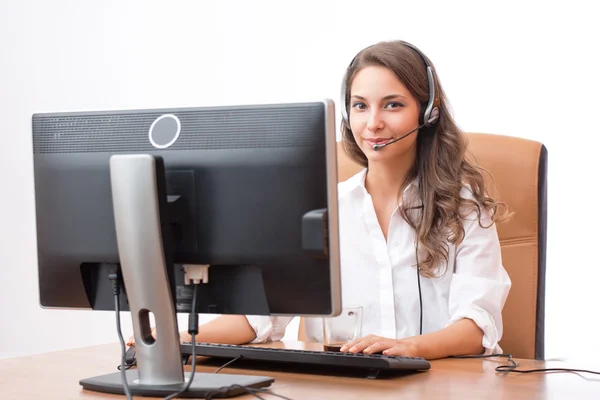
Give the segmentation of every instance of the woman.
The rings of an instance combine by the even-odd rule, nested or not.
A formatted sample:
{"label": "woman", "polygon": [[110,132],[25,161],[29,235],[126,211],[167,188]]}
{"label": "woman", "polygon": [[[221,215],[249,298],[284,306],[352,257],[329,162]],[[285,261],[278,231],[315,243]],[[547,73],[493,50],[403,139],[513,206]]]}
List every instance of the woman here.
{"label": "woman", "polygon": [[[506,217],[503,206],[489,196],[482,171],[466,159],[466,138],[450,116],[446,98],[429,60],[412,45],[401,41],[375,43],[359,52],[347,69],[343,84],[342,101],[344,119],[342,127],[343,142],[349,156],[367,168],[338,186],[343,304],[363,306],[363,333],[370,334],[341,347],[343,351],[422,357],[432,359],[456,355],[490,353],[499,350],[498,343],[502,335],[502,311],[511,283],[503,266],[495,223]],[[291,318],[255,316],[222,316],[198,328],[197,341],[235,344],[279,340]],[[321,319],[306,318],[307,338],[313,340],[322,340]],[[190,341],[185,333],[181,339]]]}

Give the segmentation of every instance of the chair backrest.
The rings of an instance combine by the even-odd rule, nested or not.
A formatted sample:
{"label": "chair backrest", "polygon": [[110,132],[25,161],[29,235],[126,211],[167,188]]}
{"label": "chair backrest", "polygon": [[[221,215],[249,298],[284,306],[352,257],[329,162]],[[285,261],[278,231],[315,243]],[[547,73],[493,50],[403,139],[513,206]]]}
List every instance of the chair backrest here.
{"label": "chair backrest", "polygon": [[[546,243],[546,216],[547,194],[546,186],[547,164],[547,150],[540,142],[507,136],[475,133],[467,133],[470,156],[492,175],[499,199],[507,204],[514,213],[513,218],[497,225],[501,246],[503,264],[512,280],[512,287],[503,311],[504,333],[500,344],[504,351],[520,358],[537,359],[544,359],[544,318]],[[363,168],[351,160],[338,142],[338,181],[344,181]],[[301,321],[299,339],[303,338],[303,321]]]}
{"label": "chair backrest", "polygon": [[504,334],[500,344],[504,351],[516,357],[544,359],[544,329],[547,209],[547,150],[543,144],[535,141],[507,136],[470,133],[468,137],[469,141],[469,150],[477,162],[493,176],[500,200],[506,203],[514,213],[513,219],[497,225],[502,251],[503,264],[511,278],[512,286],[503,312]]}

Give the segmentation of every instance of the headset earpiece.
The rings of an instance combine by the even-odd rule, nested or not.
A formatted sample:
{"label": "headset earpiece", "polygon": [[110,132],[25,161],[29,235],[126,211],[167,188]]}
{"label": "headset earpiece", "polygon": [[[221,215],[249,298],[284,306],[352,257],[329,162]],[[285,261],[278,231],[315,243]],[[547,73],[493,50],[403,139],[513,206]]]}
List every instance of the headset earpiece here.
{"label": "headset earpiece", "polygon": [[350,100],[346,98],[346,82],[348,78],[347,74],[353,65],[356,59],[356,55],[350,63],[347,68],[342,80],[341,89],[341,102],[340,100],[342,119],[347,129],[350,129],[349,116],[349,107],[348,100]]}
{"label": "headset earpiece", "polygon": [[349,114],[347,101],[346,96],[346,82],[347,76],[348,75],[344,74],[341,87],[340,102],[342,118],[343,123],[345,124],[346,128],[350,129],[349,120]]}
{"label": "headset earpiece", "polygon": [[423,111],[421,115],[421,119],[420,124],[426,127],[430,126],[436,123],[439,117],[439,108],[438,106],[439,100],[436,96],[435,87],[435,81],[432,67],[431,66],[423,54],[415,47],[407,43],[404,44],[406,45],[415,51],[423,60],[426,66],[427,80],[428,78],[429,95],[428,102]]}

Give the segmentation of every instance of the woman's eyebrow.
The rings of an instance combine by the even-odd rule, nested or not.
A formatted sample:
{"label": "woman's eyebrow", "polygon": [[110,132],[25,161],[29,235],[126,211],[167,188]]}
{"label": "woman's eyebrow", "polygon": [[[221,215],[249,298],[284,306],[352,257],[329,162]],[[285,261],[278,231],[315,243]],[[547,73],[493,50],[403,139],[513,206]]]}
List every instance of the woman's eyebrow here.
{"label": "woman's eyebrow", "polygon": [[[389,100],[397,98],[408,99],[404,96],[399,94],[391,94],[382,98],[382,100]],[[365,97],[358,95],[353,95],[350,97],[355,98],[361,100],[365,100]]]}

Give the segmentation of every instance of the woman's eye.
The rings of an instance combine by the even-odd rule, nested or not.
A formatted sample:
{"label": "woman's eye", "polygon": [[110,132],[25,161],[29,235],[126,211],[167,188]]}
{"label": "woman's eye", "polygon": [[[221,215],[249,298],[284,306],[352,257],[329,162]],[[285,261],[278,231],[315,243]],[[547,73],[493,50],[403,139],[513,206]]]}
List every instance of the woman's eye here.
{"label": "woman's eye", "polygon": [[353,108],[355,108],[361,110],[366,108],[366,105],[362,102],[356,102],[353,104]]}
{"label": "woman's eye", "polygon": [[386,108],[398,108],[403,107],[405,106],[401,103],[397,102],[391,102],[386,105]]}

